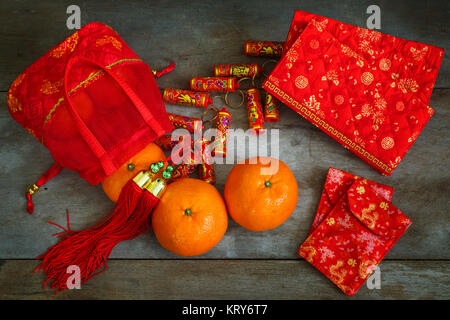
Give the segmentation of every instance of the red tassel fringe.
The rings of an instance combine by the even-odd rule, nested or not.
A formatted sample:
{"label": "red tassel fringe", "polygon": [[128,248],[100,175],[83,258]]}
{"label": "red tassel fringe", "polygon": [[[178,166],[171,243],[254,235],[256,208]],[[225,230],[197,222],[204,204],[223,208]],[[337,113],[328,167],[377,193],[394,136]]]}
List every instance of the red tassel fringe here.
{"label": "red tassel fringe", "polygon": [[84,283],[107,269],[107,260],[112,250],[119,242],[133,239],[139,235],[148,231],[149,227],[149,217],[153,208],[158,204],[159,199],[148,192],[140,189],[131,179],[122,190],[115,208],[102,220],[90,228],[82,231],[72,231],[68,222],[68,228],[56,235],[61,241],[48,249],[45,253],[38,257],[42,262],[34,271],[44,271],[47,275],[43,287],[51,280],[50,288],[60,291],[67,289],[67,279],[71,276],[67,272],[67,268],[71,265],[77,265],[80,269],[81,283]]}

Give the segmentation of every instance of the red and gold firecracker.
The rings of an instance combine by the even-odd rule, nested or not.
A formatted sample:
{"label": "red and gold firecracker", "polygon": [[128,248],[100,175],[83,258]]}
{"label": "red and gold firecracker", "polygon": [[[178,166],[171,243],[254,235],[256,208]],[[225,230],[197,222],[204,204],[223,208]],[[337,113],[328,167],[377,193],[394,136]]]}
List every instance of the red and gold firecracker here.
{"label": "red and gold firecracker", "polygon": [[211,156],[210,151],[208,150],[210,142],[206,139],[202,139],[201,143],[202,151],[202,163],[199,167],[199,173],[200,179],[206,182],[211,184],[215,184],[216,182],[216,177],[214,167]]}
{"label": "red and gold firecracker", "polygon": [[274,57],[274,58],[281,57],[283,49],[283,42],[267,41],[245,40],[245,55],[251,56],[255,56]]}
{"label": "red and gold firecracker", "polygon": [[170,151],[179,143],[183,140],[183,137],[180,137],[178,141],[172,141],[172,137],[169,133],[168,135],[164,135],[154,141],[154,143],[158,145],[162,150],[166,151]]}
{"label": "red and gold firecracker", "polygon": [[239,87],[239,83],[237,82],[237,78],[233,77],[195,77],[191,79],[190,86],[192,91],[193,90],[207,92],[234,92]]}
{"label": "red and gold firecracker", "polygon": [[182,163],[176,167],[172,174],[172,179],[184,178],[187,177],[193,173],[198,165],[194,164],[188,164]]}
{"label": "red and gold firecracker", "polygon": [[183,128],[187,130],[191,133],[194,133],[194,123],[197,121],[201,122],[203,121],[199,118],[195,118],[169,113],[167,113],[168,116],[171,123],[177,128]]}
{"label": "red and gold firecracker", "polygon": [[223,77],[221,76],[227,77],[232,76],[240,78],[244,77],[248,77],[253,78],[259,76],[263,68],[257,63],[244,63],[242,64],[234,64],[216,65],[214,68],[214,75],[217,77]]}
{"label": "red and gold firecracker", "polygon": [[255,88],[247,89],[245,93],[246,99],[247,109],[249,124],[250,129],[254,129],[257,135],[265,132],[263,110],[260,100],[260,95],[259,90]]}
{"label": "red and gold firecracker", "polygon": [[215,117],[215,127],[218,131],[218,135],[217,139],[218,143],[215,143],[215,147],[212,153],[213,156],[219,155],[224,157],[226,156],[227,138],[227,133],[230,128],[231,124],[231,113],[227,111],[224,106],[220,111],[218,111]]}
{"label": "red and gold firecracker", "polygon": [[209,98],[209,93],[201,92],[197,92],[189,90],[166,88],[163,93],[163,100],[169,103],[188,106],[192,106],[202,108],[207,108],[209,104],[213,103],[212,99]]}
{"label": "red and gold firecracker", "polygon": [[214,166],[213,164],[201,163],[203,164],[199,165],[199,171],[200,179],[206,182],[211,184],[215,184],[216,182],[216,177],[215,173]]}
{"label": "red and gold firecracker", "polygon": [[265,99],[264,112],[264,120],[268,122],[278,122],[279,120],[279,105],[278,100],[275,99],[270,93],[266,93]]}

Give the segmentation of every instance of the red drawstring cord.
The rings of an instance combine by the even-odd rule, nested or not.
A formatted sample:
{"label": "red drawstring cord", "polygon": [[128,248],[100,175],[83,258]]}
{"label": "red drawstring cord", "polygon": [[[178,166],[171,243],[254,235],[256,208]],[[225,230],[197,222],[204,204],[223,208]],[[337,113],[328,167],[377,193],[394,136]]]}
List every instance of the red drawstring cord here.
{"label": "red drawstring cord", "polygon": [[154,72],[155,77],[158,78],[165,74],[170,72],[173,71],[173,70],[175,66],[175,62],[172,62],[169,66],[160,71],[158,71]]}
{"label": "red drawstring cord", "polygon": [[41,176],[38,181],[29,188],[26,194],[27,204],[27,211],[31,214],[33,213],[34,205],[32,199],[32,195],[42,186],[58,174],[59,174],[62,169],[62,168],[59,164],[55,162],[50,168],[50,169]]}

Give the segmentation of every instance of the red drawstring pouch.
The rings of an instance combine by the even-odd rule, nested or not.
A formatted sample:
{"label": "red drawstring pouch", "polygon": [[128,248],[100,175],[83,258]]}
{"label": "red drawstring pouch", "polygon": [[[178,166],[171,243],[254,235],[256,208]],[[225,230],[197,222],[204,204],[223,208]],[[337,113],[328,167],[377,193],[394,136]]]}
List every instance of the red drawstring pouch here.
{"label": "red drawstring pouch", "polygon": [[91,184],[97,184],[150,143],[159,137],[173,130],[173,126],[169,121],[161,95],[155,80],[153,72],[128,46],[115,31],[102,23],[94,22],[83,27],[56,46],[26,69],[13,83],[8,93],[8,104],[11,115],[17,121],[39,141],[49,149],[55,161],[55,165],[32,187],[27,195],[29,202],[28,211],[32,212],[31,194],[41,185],[59,172],[62,167],[77,171],[81,176]]}
{"label": "red drawstring pouch", "polygon": [[310,235],[326,217],[334,207],[339,200],[346,192],[351,185],[356,181],[362,180],[366,181],[368,186],[374,190],[376,194],[382,197],[388,201],[391,201],[393,193],[393,188],[352,174],[335,168],[330,167],[328,173],[317,211],[310,230]]}
{"label": "red drawstring pouch", "polygon": [[408,151],[434,112],[428,104],[443,56],[443,49],[417,42],[410,41],[350,25],[331,19],[300,11],[296,11],[285,45],[284,56],[262,85],[267,91],[290,107],[384,175],[390,175]]}
{"label": "red drawstring pouch", "polygon": [[350,296],[354,295],[397,241],[411,224],[411,220],[406,216],[390,202],[372,187],[376,186],[365,179],[356,179],[342,195],[328,214],[312,232],[298,250],[299,255],[312,264],[332,281],[346,294]]}
{"label": "red drawstring pouch", "polygon": [[[31,196],[40,186],[57,174],[64,167],[76,171],[91,184],[96,184],[114,172],[153,141],[174,129],[168,118],[155,78],[173,69],[173,64],[161,72],[153,72],[109,26],[95,22],[85,26],[52,49],[26,69],[13,83],[8,93],[8,107],[13,118],[50,150],[55,163],[27,193],[29,214],[34,210]],[[149,230],[149,216],[159,200],[159,196],[166,185],[162,178],[155,179],[148,171],[141,171],[125,184],[113,209],[99,222],[87,229],[78,231],[71,230],[67,215],[67,229],[55,234],[60,241],[37,258],[42,261],[35,271],[43,271],[47,274],[45,282],[58,291],[67,289],[70,275],[67,268],[74,264],[80,268],[80,278],[83,283],[106,270],[108,257],[113,249],[119,242],[132,239]]]}

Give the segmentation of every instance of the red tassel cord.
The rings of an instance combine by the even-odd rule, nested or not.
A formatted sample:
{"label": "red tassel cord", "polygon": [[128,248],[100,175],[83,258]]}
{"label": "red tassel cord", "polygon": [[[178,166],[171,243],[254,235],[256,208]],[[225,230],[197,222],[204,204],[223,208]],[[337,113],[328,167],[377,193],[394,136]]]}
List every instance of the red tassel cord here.
{"label": "red tassel cord", "polygon": [[172,62],[169,66],[160,71],[152,70],[152,72],[156,78],[158,78],[165,74],[170,72],[174,70],[175,66],[175,62]]}
{"label": "red tassel cord", "polygon": [[26,210],[27,210],[29,214],[32,214],[34,210],[34,204],[32,200],[32,195],[41,187],[50,180],[58,174],[59,174],[62,169],[60,165],[55,162],[50,168],[47,172],[42,175],[38,181],[29,188],[26,194],[27,204]]}
{"label": "red tassel cord", "polygon": [[141,205],[139,210],[135,210],[143,195],[142,187],[151,179],[148,173],[140,172],[137,176],[128,182],[123,188],[115,206],[105,218],[90,228],[80,231],[72,231],[68,224],[68,229],[55,235],[62,241],[47,249],[45,253],[38,257],[42,262],[34,271],[43,271],[47,274],[43,287],[51,280],[50,287],[58,292],[66,289],[68,276],[67,268],[73,264],[80,268],[81,281],[84,283],[107,269],[107,260],[112,250],[119,242],[133,239],[148,230],[148,218],[152,209],[143,210]]}

